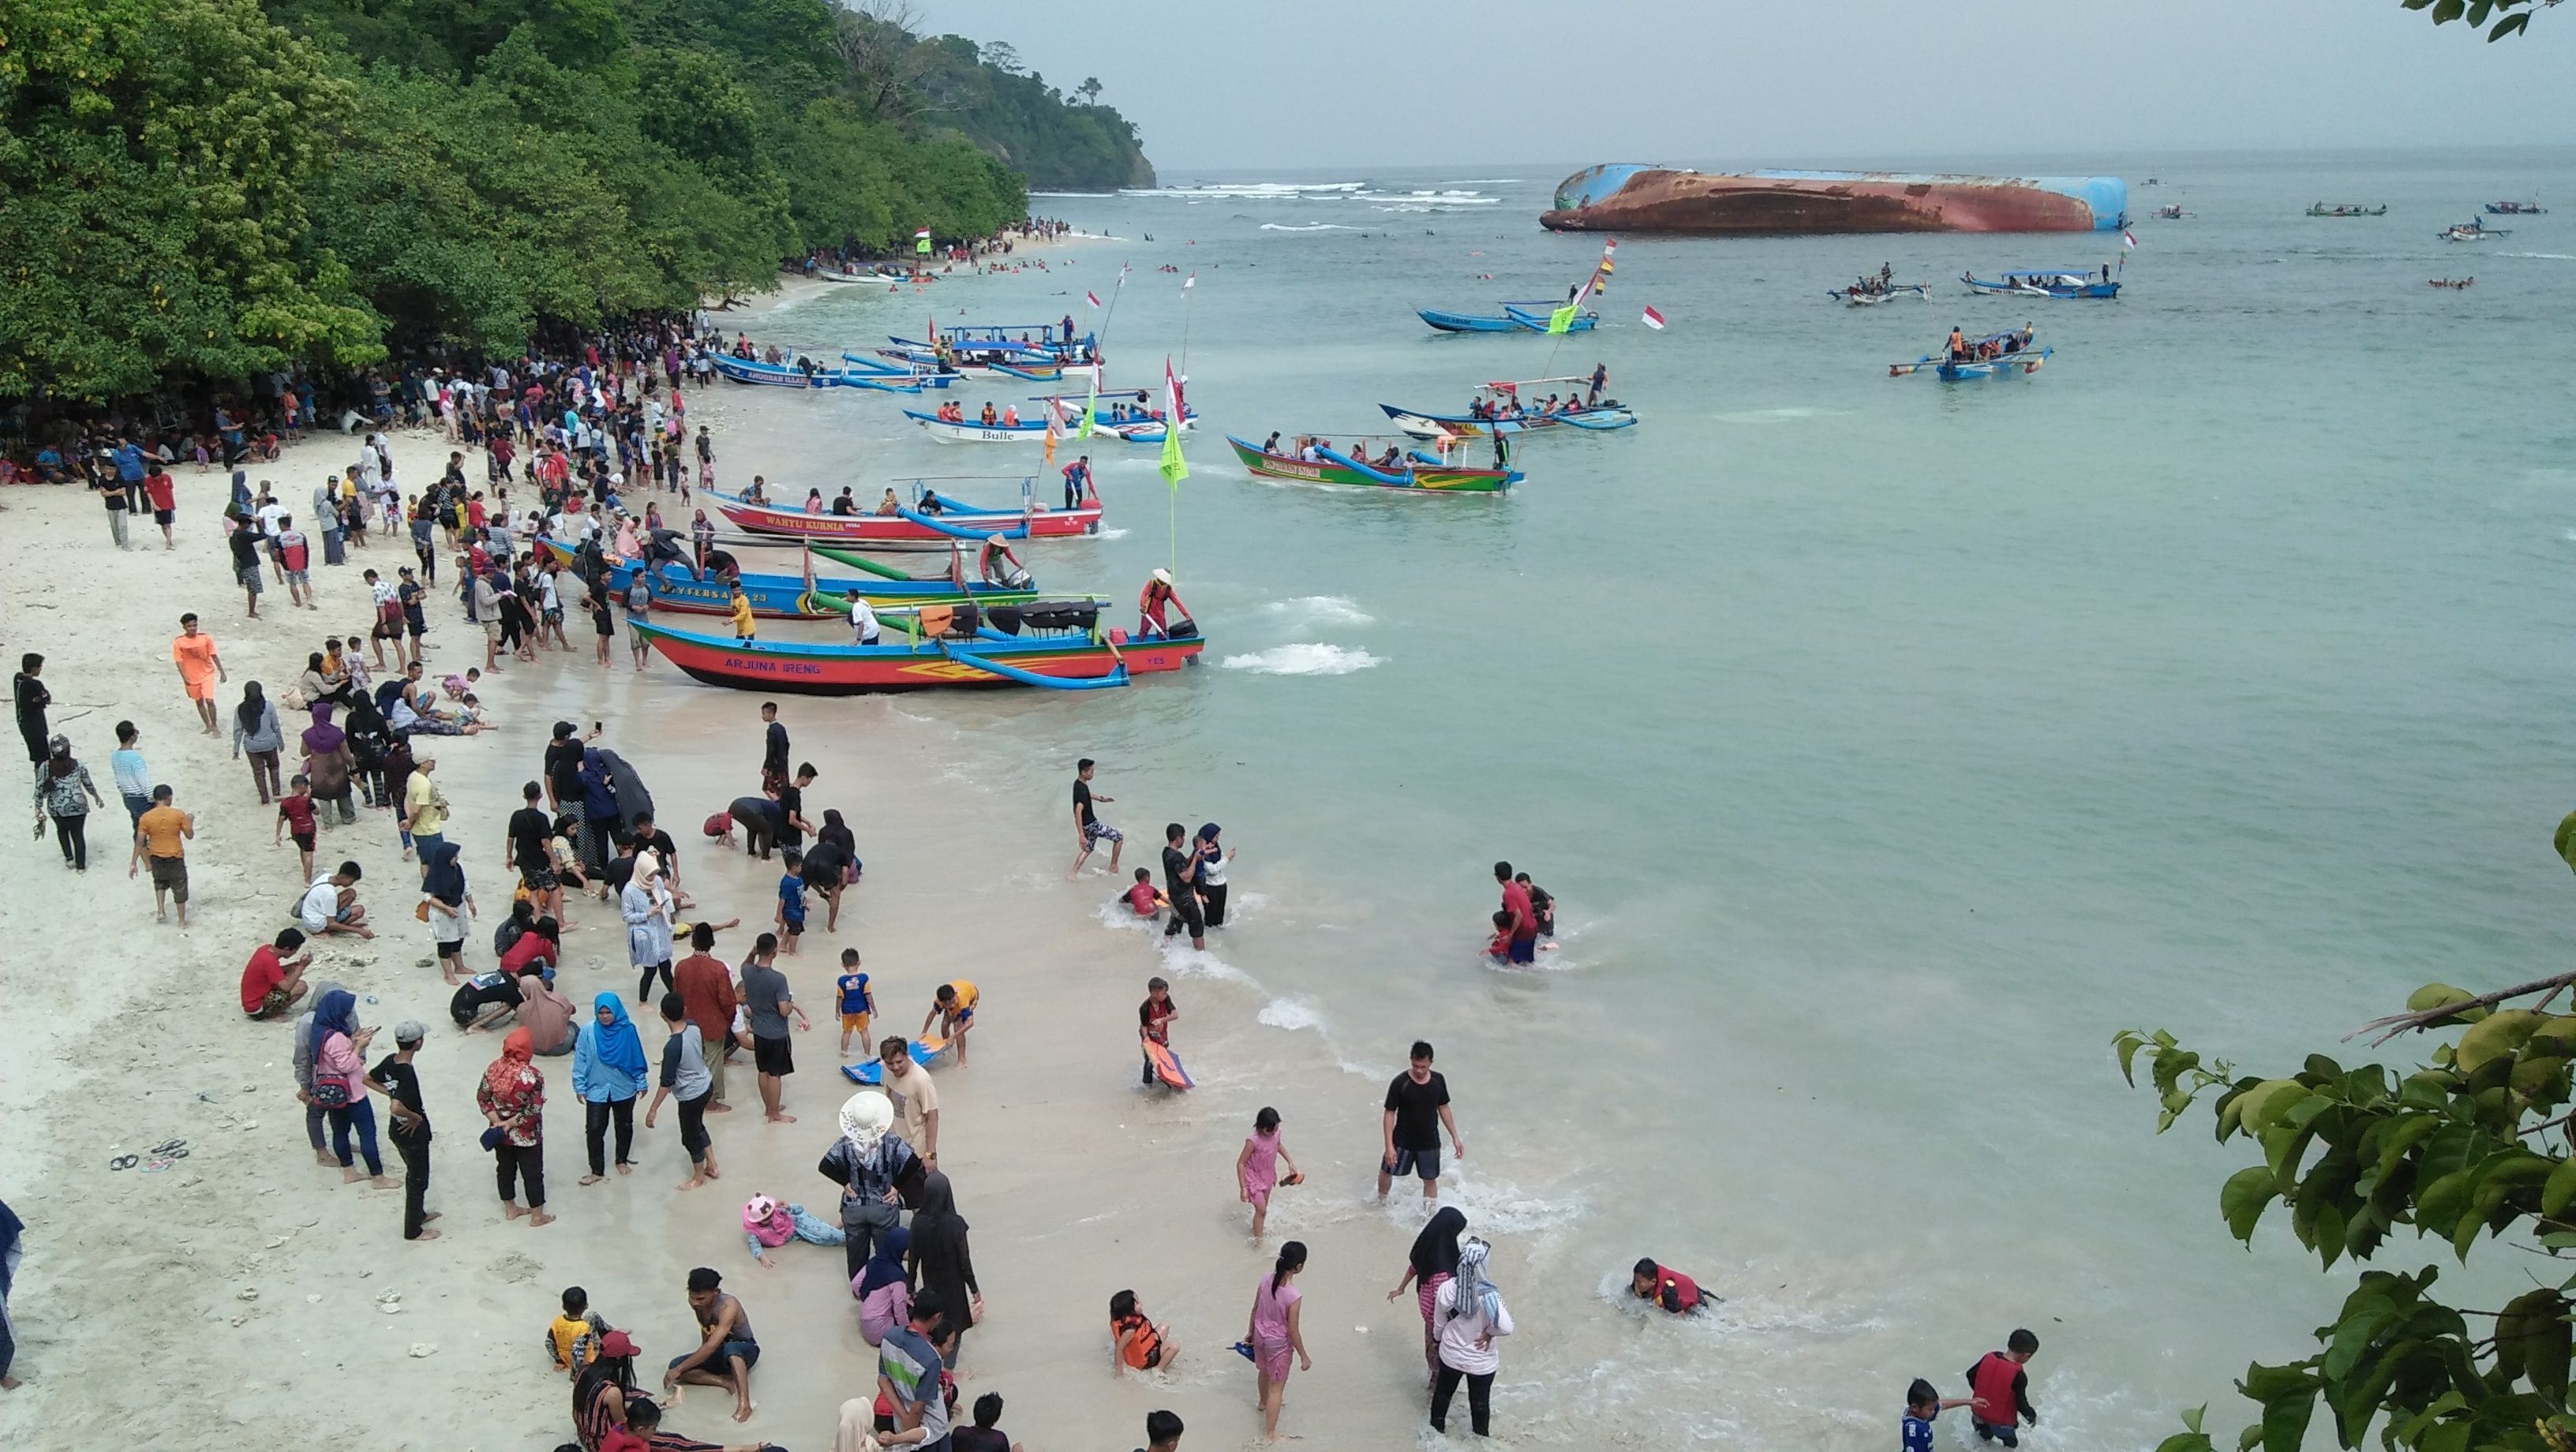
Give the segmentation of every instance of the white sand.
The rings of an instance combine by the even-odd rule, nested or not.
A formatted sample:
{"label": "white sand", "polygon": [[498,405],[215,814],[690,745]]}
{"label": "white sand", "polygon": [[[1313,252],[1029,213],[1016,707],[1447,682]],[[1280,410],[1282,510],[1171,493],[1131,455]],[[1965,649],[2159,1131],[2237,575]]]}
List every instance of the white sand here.
{"label": "white sand", "polygon": [[[1007,1429],[1034,1449],[1133,1447],[1148,1409],[1178,1410],[1195,1449],[1257,1441],[1250,1367],[1229,1352],[1269,1254],[1249,1245],[1231,1166],[1255,1108],[1276,1103],[1309,1182],[1274,1201],[1271,1231],[1312,1245],[1305,1330],[1317,1368],[1292,1382],[1284,1430],[1329,1446],[1409,1444],[1421,1422],[1417,1315],[1386,1300],[1418,1214],[1370,1206],[1379,1082],[1341,1072],[1303,1036],[1257,1026],[1255,997],[1228,982],[1177,975],[1178,1044],[1203,1086],[1189,1097],[1137,1090],[1133,1009],[1158,961],[1146,936],[1099,926],[1110,877],[1063,883],[1070,842],[1066,800],[999,800],[944,776],[940,699],[787,699],[796,755],[821,767],[808,810],[843,809],[869,866],[834,936],[814,927],[788,972],[816,1019],[787,1090],[795,1126],[764,1126],[747,1065],[732,1074],[733,1113],[710,1118],[722,1183],[685,1196],[674,1117],[639,1138],[637,1173],[585,1189],[568,1058],[546,1067],[550,1227],[501,1221],[471,1091],[497,1040],[455,1032],[389,814],[326,833],[317,855],[358,859],[383,939],[321,950],[312,975],[352,986],[383,1054],[403,1017],[431,1026],[419,1064],[433,1124],[435,1243],[400,1240],[401,1192],[346,1185],[309,1155],[287,1065],[288,1027],[244,1022],[235,1004],[242,961],[285,923],[302,884],[226,743],[200,735],[166,654],[180,612],[198,610],[231,668],[226,713],[247,678],[281,688],[325,635],[368,623],[361,568],[410,562],[407,539],[314,570],[322,611],[295,610],[273,585],[249,623],[218,532],[225,476],[181,468],[180,550],[114,550],[94,499],[68,487],[6,490],[6,649],[44,652],[53,714],[106,792],[86,877],[65,871],[50,840],[12,839],[0,885],[6,1039],[0,1054],[0,1192],[29,1224],[13,1305],[22,1390],[0,1397],[0,1448],[551,1447],[570,1438],[568,1388],[537,1348],[562,1286],[578,1282],[655,1366],[695,1344],[680,1282],[692,1265],[716,1266],[745,1301],[764,1348],[747,1429],[715,1390],[694,1391],[667,1425],[713,1441],[765,1437],[802,1452],[830,1446],[833,1409],[874,1382],[836,1249],[790,1244],[773,1270],[754,1265],[736,1228],[743,1199],[766,1190],[833,1217],[834,1187],[814,1172],[842,1098],[829,996],[840,947],[864,945],[888,1031],[914,1031],[936,982],[972,977],[985,993],[969,1067],[942,1067],[944,1161],[968,1221],[989,1317],[965,1346],[963,1398],[1002,1391]],[[635,676],[622,637],[604,674],[576,615],[576,653],[511,667],[481,691],[505,729],[434,745],[481,916],[466,954],[481,969],[509,894],[498,834],[556,719],[597,720],[649,782],[706,915],[745,919],[717,950],[734,962],[771,915],[776,868],[703,847],[697,823],[757,780],[757,699],[691,683],[661,662]],[[153,923],[148,881],[130,882],[108,759],[117,718],[137,721],[152,770],[197,817],[191,929]],[[562,985],[582,1005],[600,988],[629,995],[657,1063],[662,1034],[629,975],[613,910],[577,904]],[[1131,1286],[1185,1348],[1176,1374],[1111,1379],[1105,1305]],[[762,411],[798,402],[722,391],[707,399],[729,478],[793,462],[760,450]],[[252,473],[295,502],[354,445],[328,436]],[[480,661],[480,645],[443,592],[431,609],[434,671]],[[398,479],[414,490],[435,475],[447,444],[422,431],[398,438]],[[178,1136],[193,1153],[167,1172],[109,1171],[108,1158]],[[1140,799],[1116,809],[1137,866],[1165,809]],[[1082,698],[1062,700],[1068,756],[1080,751]]]}

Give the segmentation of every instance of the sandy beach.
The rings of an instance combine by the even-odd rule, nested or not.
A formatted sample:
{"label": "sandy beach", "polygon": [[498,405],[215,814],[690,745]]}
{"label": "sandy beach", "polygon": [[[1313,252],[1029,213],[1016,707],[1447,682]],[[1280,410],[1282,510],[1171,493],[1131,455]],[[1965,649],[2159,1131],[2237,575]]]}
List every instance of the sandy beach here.
{"label": "sandy beach", "polygon": [[[351,987],[381,1055],[406,1017],[431,1026],[418,1062],[432,1125],[434,1243],[400,1239],[401,1193],[348,1184],[308,1154],[288,1065],[288,1026],[244,1022],[235,991],[245,957],[285,925],[302,883],[227,743],[201,734],[167,656],[182,611],[199,611],[229,670],[225,713],[249,679],[280,689],[327,634],[364,631],[364,567],[409,562],[407,543],[383,540],[314,575],[320,610],[295,609],[273,588],[248,622],[218,532],[225,475],[181,467],[178,549],[115,550],[94,499],[70,487],[8,490],[0,530],[54,567],[6,581],[6,646],[45,654],[53,720],[107,791],[86,876],[69,872],[48,837],[9,847],[0,921],[21,945],[0,973],[10,1012],[0,1068],[0,1185],[29,1228],[12,1304],[23,1390],[0,1398],[0,1446],[27,1447],[363,1445],[398,1448],[549,1447],[569,1439],[569,1390],[538,1347],[565,1285],[640,1342],[639,1374],[696,1344],[681,1284],[691,1266],[716,1267],[752,1315],[764,1346],[747,1427],[716,1391],[693,1393],[665,1425],[710,1440],[828,1448],[837,1405],[873,1387],[838,1249],[792,1244],[765,1270],[743,1248],[741,1203],[759,1191],[832,1215],[834,1187],[814,1172],[844,1098],[829,994],[841,947],[863,949],[888,1032],[914,1032],[938,982],[970,977],[984,992],[970,1066],[941,1066],[943,1160],[968,1223],[987,1310],[961,1358],[963,1400],[1000,1391],[1006,1430],[1035,1449],[1134,1446],[1148,1409],[1179,1411],[1195,1448],[1258,1441],[1250,1369],[1229,1352],[1271,1251],[1251,1246],[1232,1163],[1257,1108],[1275,1104],[1308,1182],[1274,1201],[1270,1236],[1308,1241],[1306,1334],[1316,1368],[1291,1382],[1285,1430],[1316,1443],[1389,1446],[1419,1427],[1422,1372],[1412,1300],[1388,1304],[1419,1207],[1371,1204],[1379,1079],[1336,1064],[1311,1035],[1266,1034],[1222,961],[1101,925],[1124,874],[1063,881],[1071,841],[1064,799],[999,799],[942,771],[952,726],[937,701],[787,699],[795,756],[820,768],[807,805],[846,813],[868,867],[831,934],[818,905],[800,957],[780,960],[817,1027],[796,1037],[787,1126],[762,1124],[747,1068],[733,1075],[734,1112],[710,1119],[722,1182],[679,1195],[685,1163],[671,1118],[639,1137],[636,1173],[580,1188],[581,1130],[566,1060],[546,1060],[550,1227],[501,1220],[471,1092],[498,1040],[455,1031],[390,813],[324,832],[316,861],[358,860],[379,939],[320,947],[308,977]],[[502,729],[434,745],[479,915],[465,957],[483,970],[510,893],[499,833],[556,720],[597,721],[649,783],[704,918],[742,918],[716,951],[736,963],[771,916],[777,868],[707,844],[697,823],[758,782],[758,699],[691,683],[661,662],[634,673],[622,638],[603,672],[576,611],[573,651],[510,666],[480,689]],[[190,928],[154,922],[148,881],[129,881],[108,760],[115,720],[135,720],[153,773],[196,818]],[[1174,1039],[1202,1086],[1188,1096],[1138,1089],[1134,1008],[1153,972],[1170,975],[1183,1012]],[[577,902],[560,987],[586,1010],[593,992],[634,990],[613,908]],[[1174,1371],[1112,1379],[1105,1305],[1130,1287],[1184,1348]],[[797,471],[762,451],[764,410],[795,405],[741,390],[692,405],[716,430],[727,477]],[[1138,764],[1104,760],[1135,867],[1169,815]],[[355,444],[325,435],[250,473],[297,500]],[[433,675],[481,660],[443,570],[428,642]],[[416,430],[396,436],[397,478],[412,490],[437,475],[447,444]],[[190,1151],[166,1169],[111,1170],[110,1159],[177,1139]],[[1064,778],[1083,749],[1080,699],[1037,703],[1063,714]],[[1571,1409],[1523,1407],[1505,1421],[1525,1439]],[[72,931],[102,952],[49,952]],[[656,1057],[661,1027],[635,1004]]]}

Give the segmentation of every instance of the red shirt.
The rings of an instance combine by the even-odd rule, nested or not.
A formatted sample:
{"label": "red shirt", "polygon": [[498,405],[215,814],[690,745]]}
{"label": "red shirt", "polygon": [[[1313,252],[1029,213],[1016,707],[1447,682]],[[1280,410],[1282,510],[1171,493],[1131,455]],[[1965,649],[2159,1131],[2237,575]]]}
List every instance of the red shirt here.
{"label": "red shirt", "polygon": [[287,822],[292,833],[307,836],[315,832],[315,811],[311,797],[305,793],[278,798],[279,816]]}
{"label": "red shirt", "polygon": [[166,511],[175,509],[175,482],[169,475],[156,468],[145,477],[144,484],[153,509]]}
{"label": "red shirt", "polygon": [[240,995],[245,1013],[255,1013],[261,1008],[269,992],[284,980],[285,970],[273,946],[263,945],[252,954],[243,972],[240,985]]}
{"label": "red shirt", "polygon": [[527,965],[541,960],[551,966],[559,961],[557,945],[538,932],[530,931],[523,934],[498,961],[499,970],[515,977]]}
{"label": "red shirt", "polygon": [[1527,889],[1516,881],[1503,882],[1501,905],[1514,914],[1511,936],[1515,940],[1534,937],[1536,933],[1536,919]]}
{"label": "red shirt", "polygon": [[726,965],[711,955],[694,953],[673,965],[674,989],[682,996],[687,1018],[698,1026],[706,1042],[720,1045],[730,1033],[737,999]]}
{"label": "red shirt", "polygon": [[1138,882],[1131,887],[1126,895],[1132,909],[1140,916],[1151,915],[1156,909],[1156,891],[1150,882]]}

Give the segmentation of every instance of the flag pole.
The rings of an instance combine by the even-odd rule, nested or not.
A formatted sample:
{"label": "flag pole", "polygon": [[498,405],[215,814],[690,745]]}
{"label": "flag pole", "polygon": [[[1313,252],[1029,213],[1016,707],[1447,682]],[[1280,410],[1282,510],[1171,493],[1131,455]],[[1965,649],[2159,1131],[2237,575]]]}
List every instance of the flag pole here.
{"label": "flag pole", "polygon": [[1186,276],[1183,286],[1184,298],[1184,328],[1181,352],[1181,372],[1186,377],[1188,370],[1188,356],[1191,315],[1191,305],[1194,299],[1195,271]]}

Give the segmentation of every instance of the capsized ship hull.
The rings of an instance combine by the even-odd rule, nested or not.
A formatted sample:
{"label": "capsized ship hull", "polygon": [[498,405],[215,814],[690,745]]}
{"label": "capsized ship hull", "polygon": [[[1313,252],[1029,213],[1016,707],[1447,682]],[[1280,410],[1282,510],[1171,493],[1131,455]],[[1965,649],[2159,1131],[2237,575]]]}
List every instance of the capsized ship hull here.
{"label": "capsized ship hull", "polygon": [[1612,162],[1569,176],[1557,189],[1554,209],[1542,214],[1541,225],[1554,230],[1707,235],[1781,235],[1884,232],[2044,232],[2115,230],[2126,224],[2127,183],[2112,177],[2009,178],[1917,173],[1766,170],[1724,175]]}

